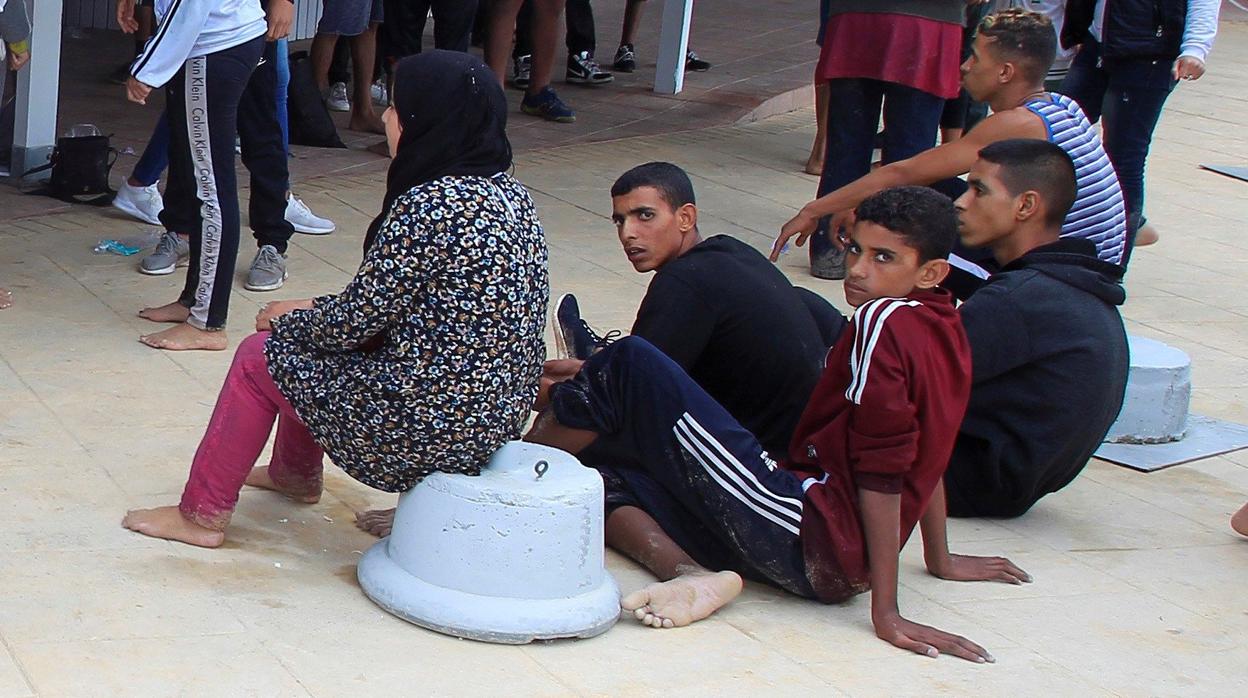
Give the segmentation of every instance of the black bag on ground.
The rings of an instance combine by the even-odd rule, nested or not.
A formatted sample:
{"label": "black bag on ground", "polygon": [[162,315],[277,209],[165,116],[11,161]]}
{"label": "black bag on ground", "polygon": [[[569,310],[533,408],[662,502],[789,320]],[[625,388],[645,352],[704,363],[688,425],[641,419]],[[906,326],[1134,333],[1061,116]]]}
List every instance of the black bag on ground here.
{"label": "black bag on ground", "polygon": [[110,144],[110,136],[106,135],[60,136],[49,159],[49,163],[26,172],[23,176],[50,169],[52,174],[48,185],[29,193],[44,194],[67,202],[102,206],[110,204],[116,193],[109,187],[109,175],[117,157],[117,152]]}
{"label": "black bag on ground", "polygon": [[288,116],[289,140],[291,144],[319,147],[346,148],[338,134],[315,81],[311,61],[306,51],[299,51],[289,55],[290,79],[288,90]]}

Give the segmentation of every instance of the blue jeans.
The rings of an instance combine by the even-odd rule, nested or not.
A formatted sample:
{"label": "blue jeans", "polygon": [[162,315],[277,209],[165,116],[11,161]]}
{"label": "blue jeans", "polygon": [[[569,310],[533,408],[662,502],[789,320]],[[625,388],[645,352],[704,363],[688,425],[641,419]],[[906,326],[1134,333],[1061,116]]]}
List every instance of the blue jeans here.
{"label": "blue jeans", "polygon": [[[168,165],[169,157],[168,153],[170,134],[167,112],[162,111],[154,130],[138,162],[132,172],[131,177],[144,187],[157,183]],[[277,117],[282,129],[283,145],[289,155],[289,142],[287,98],[290,77],[287,39],[281,39],[276,42],[275,61],[277,76],[276,102],[277,106]]]}
{"label": "blue jeans", "polygon": [[[833,110],[829,115],[827,140],[823,170],[817,196],[823,196],[869,173],[876,132],[882,109],[884,124],[883,160],[885,164],[907,159],[934,146],[940,118],[945,102],[943,98],[904,85],[869,79],[834,79],[829,81],[829,102]],[[830,239],[825,219],[810,242],[810,255],[813,275],[823,278],[843,278],[843,255]]]}
{"label": "blue jeans", "polygon": [[289,157],[289,150],[288,99],[288,90],[290,79],[288,41],[285,37],[276,41],[275,50],[275,63],[277,79],[276,90],[276,113],[282,132],[282,139],[285,152]]}
{"label": "blue jeans", "polygon": [[1144,201],[1144,172],[1152,135],[1165,102],[1177,83],[1171,74],[1172,60],[1158,58],[1102,59],[1099,43],[1092,39],[1084,41],[1059,91],[1077,101],[1091,123],[1104,119],[1104,148],[1118,175],[1128,216],[1128,251],[1133,245],[1135,232],[1143,215]]}

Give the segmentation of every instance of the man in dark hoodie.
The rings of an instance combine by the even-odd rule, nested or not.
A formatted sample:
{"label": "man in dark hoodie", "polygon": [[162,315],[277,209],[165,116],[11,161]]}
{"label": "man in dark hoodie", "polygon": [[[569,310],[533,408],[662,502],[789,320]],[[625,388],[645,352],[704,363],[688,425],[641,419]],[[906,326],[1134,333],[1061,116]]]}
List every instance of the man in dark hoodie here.
{"label": "man in dark hoodie", "polygon": [[1123,401],[1129,362],[1125,330],[1117,308],[1125,299],[1119,266],[1098,260],[1095,245],[1085,239],[1059,238],[1063,221],[1077,193],[1073,162],[1061,147],[1042,140],[1017,139],[996,142],[982,149],[968,176],[969,189],[957,202],[961,241],[969,246],[990,248],[1001,269],[960,308],[973,356],[973,380],[970,400],[945,477],[949,515],[1011,517],[1022,515],[1043,496],[1063,488],[1080,472],[1118,415]]}

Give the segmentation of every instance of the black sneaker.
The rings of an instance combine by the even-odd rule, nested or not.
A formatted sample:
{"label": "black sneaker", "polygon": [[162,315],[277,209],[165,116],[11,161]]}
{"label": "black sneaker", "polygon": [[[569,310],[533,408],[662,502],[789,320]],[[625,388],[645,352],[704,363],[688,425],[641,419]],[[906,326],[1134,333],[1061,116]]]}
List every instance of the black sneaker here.
{"label": "black sneaker", "polygon": [[590,85],[604,84],[613,81],[614,77],[611,72],[603,70],[588,51],[568,55],[566,81],[571,84]]}
{"label": "black sneaker", "polygon": [[633,44],[621,44],[617,50],[613,63],[613,67],[616,71],[628,73],[633,73],[636,69],[636,53]]}
{"label": "black sneaker", "polygon": [[514,57],[512,75],[510,82],[511,86],[517,89],[524,90],[528,88],[531,82],[531,55],[522,55]]}
{"label": "black sneaker", "polygon": [[596,351],[616,340],[622,333],[616,329],[604,335],[598,335],[580,318],[578,302],[573,294],[565,294],[559,300],[556,307],[555,321],[556,325],[556,342],[559,352],[566,357],[582,360],[586,360]]}
{"label": "black sneaker", "polygon": [[710,63],[702,59],[694,51],[688,50],[686,56],[686,62],[685,67],[687,71],[698,72],[703,72],[708,70],[712,67]]}

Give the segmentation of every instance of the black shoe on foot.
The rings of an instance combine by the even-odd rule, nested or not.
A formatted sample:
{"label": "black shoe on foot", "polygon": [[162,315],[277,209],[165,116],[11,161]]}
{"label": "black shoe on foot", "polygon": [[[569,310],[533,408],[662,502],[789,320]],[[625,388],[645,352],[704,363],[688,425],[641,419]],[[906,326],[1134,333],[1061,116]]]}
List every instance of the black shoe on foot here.
{"label": "black shoe on foot", "polygon": [[613,67],[616,71],[628,73],[633,73],[636,69],[636,53],[633,44],[620,44],[614,59]]}
{"label": "black shoe on foot", "polygon": [[613,81],[614,77],[612,73],[602,69],[587,50],[578,53],[570,54],[568,58],[566,74],[566,81],[571,84],[590,85],[604,84]]}
{"label": "black shoe on foot", "polygon": [[698,72],[703,72],[708,70],[712,67],[710,63],[702,59],[694,52],[691,50],[686,53],[686,63],[685,67],[687,71]]}
{"label": "black shoe on foot", "polygon": [[573,294],[565,294],[559,300],[556,307],[556,340],[560,353],[569,358],[587,360],[596,351],[608,345],[621,335],[620,331],[614,330],[604,335],[598,335],[580,318],[578,302]]}

